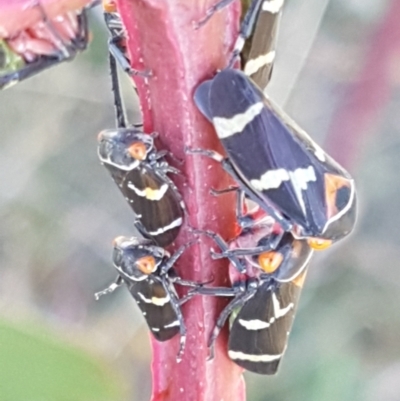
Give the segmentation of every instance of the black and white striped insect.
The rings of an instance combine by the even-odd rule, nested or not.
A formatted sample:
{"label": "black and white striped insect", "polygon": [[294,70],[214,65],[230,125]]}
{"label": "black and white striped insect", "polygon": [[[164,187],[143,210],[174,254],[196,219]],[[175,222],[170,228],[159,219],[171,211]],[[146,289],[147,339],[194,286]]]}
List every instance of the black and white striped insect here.
{"label": "black and white striped insect", "polygon": [[[284,0],[242,0],[242,9],[247,11],[242,21],[240,32],[233,51],[229,66],[231,68],[239,55],[241,60],[241,68],[247,76],[253,80],[260,88],[264,89],[271,78],[272,70],[276,54],[276,44]],[[208,9],[206,13],[206,17],[198,23],[198,27],[202,26],[218,11],[224,8],[233,2],[233,0],[221,0]]]}
{"label": "black and white striped insect", "polygon": [[291,231],[296,238],[308,238],[310,245],[316,249],[324,249],[332,243],[346,236],[352,231],[356,218],[356,192],[354,182],[349,173],[323,151],[308,135],[281,110],[268,99],[262,92],[243,72],[232,69],[224,69],[212,79],[200,84],[195,93],[195,102],[199,109],[214,126],[228,157],[226,158],[211,150],[188,150],[188,153],[199,153],[222,163],[223,168],[234,178],[239,188],[279,223],[285,231]]}
{"label": "black and white striped insect", "polygon": [[88,41],[88,25],[86,13],[84,9],[78,14],[72,11],[53,19],[48,19],[39,1],[37,6],[43,15],[44,20],[10,38],[4,38],[0,40],[0,89],[4,89],[33,76],[53,66],[65,61],[71,60],[80,52],[86,49]]}
{"label": "black and white striped insect", "polygon": [[194,243],[189,243],[179,248],[172,256],[164,249],[155,245],[149,240],[135,238],[117,237],[114,241],[113,262],[118,274],[117,280],[106,289],[95,294],[96,299],[105,294],[112,292],[121,285],[125,284],[139,307],[154,338],[159,341],[166,341],[180,333],[180,345],[177,359],[180,360],[184,351],[186,339],[186,330],[180,306],[191,297],[189,296],[179,299],[173,284],[197,288],[199,284],[184,280],[174,274],[173,266],[186,249]]}
{"label": "black and white striped insect", "polygon": [[213,259],[224,257],[229,258],[233,273],[240,271],[241,275],[233,274],[231,279],[233,284],[232,288],[218,287],[202,287],[193,291],[198,294],[234,298],[221,313],[209,340],[210,355],[212,359],[214,343],[226,321],[230,316],[230,327],[228,345],[228,355],[237,364],[250,371],[261,374],[275,374],[286,349],[296,309],[308,266],[313,252],[306,241],[295,239],[289,232],[284,234],[276,250],[271,251],[268,245],[275,234],[268,222],[268,217],[262,211],[247,217],[247,227],[228,245],[217,235],[208,231],[197,231],[213,238],[221,249],[222,253],[218,254],[212,252]]}
{"label": "black and white striped insect", "polygon": [[103,131],[99,134],[98,154],[102,163],[107,169],[128,203],[136,215],[135,226],[145,238],[153,239],[159,245],[164,247],[172,243],[176,237],[183,222],[184,204],[178,190],[167,175],[169,173],[180,173],[177,169],[170,166],[165,160],[166,151],[157,151],[154,144],[154,136],[146,134],[136,128],[120,128]]}
{"label": "black and white striped insect", "polygon": [[100,160],[110,173],[128,203],[136,215],[135,225],[138,230],[145,238],[152,239],[161,247],[169,246],[175,239],[183,222],[183,216],[186,211],[181,195],[172,180],[168,177],[169,173],[180,174],[179,170],[169,165],[165,158],[170,153],[164,150],[158,151],[155,146],[154,141],[156,134],[147,134],[136,127],[127,127],[121,94],[119,89],[118,74],[114,56],[110,51],[109,56],[113,95],[116,114],[117,128],[102,131],[98,137],[98,153]]}

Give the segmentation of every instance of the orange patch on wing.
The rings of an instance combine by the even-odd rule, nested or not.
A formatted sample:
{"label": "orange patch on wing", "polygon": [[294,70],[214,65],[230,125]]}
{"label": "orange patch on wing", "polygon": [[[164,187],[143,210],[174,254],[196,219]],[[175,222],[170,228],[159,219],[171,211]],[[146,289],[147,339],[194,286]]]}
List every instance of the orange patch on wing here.
{"label": "orange patch on wing", "polygon": [[143,160],[146,158],[147,152],[146,145],[142,142],[136,142],[132,144],[128,149],[129,154],[135,159],[138,160]]}
{"label": "orange patch on wing", "polygon": [[146,187],[145,190],[145,195],[146,199],[151,200],[158,200],[159,198],[159,194],[157,193],[161,190],[157,188],[155,189],[153,189],[149,187]]}
{"label": "orange patch on wing", "polygon": [[270,252],[265,252],[260,254],[258,258],[258,262],[260,267],[264,272],[268,273],[272,273],[278,269],[281,264],[283,260],[283,256],[281,253],[274,251],[268,251]]}
{"label": "orange patch on wing", "polygon": [[340,211],[337,210],[336,201],[337,191],[341,188],[346,187],[350,188],[351,185],[348,179],[337,175],[329,174],[325,174],[325,195],[327,207],[327,215],[328,219],[329,219],[336,215]]}
{"label": "orange patch on wing", "polygon": [[148,275],[154,272],[156,268],[156,262],[154,257],[150,255],[149,256],[145,256],[136,261],[139,270],[144,274]]}

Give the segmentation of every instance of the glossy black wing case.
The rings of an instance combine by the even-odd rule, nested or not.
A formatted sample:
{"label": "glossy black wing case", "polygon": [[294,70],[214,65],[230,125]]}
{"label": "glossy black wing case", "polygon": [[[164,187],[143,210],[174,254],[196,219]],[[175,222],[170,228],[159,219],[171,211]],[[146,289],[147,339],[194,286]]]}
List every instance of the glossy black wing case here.
{"label": "glossy black wing case", "polygon": [[[266,87],[271,77],[275,55],[275,51],[280,21],[284,0],[274,1],[264,0],[258,13],[252,34],[246,41],[243,49],[241,53],[241,62],[244,73],[249,77],[262,89]],[[247,2],[242,0],[242,4]]]}
{"label": "glossy black wing case", "polygon": [[141,311],[151,332],[158,341],[165,341],[170,339],[179,333],[179,321],[170,301],[170,297],[164,286],[161,282],[155,280],[151,277],[142,281],[127,283],[130,292],[135,300]]}
{"label": "glossy black wing case", "polygon": [[244,304],[235,317],[231,326],[228,346],[230,358],[237,364],[254,373],[271,375],[276,373],[280,362],[286,349],[289,335],[293,322],[301,290],[302,281],[300,278],[291,282],[283,283],[272,283],[268,281],[261,285],[253,297]]}
{"label": "glossy black wing case", "polygon": [[159,246],[163,247],[171,244],[178,234],[183,218],[183,211],[180,205],[180,201],[176,197],[174,192],[170,185],[152,169],[144,165],[128,171],[118,169],[111,165],[104,163],[127,201],[136,215],[136,221],[135,225],[144,237],[155,240]]}
{"label": "glossy black wing case", "polygon": [[[220,72],[211,80],[200,85],[195,95],[195,100],[203,114],[211,120],[235,170],[247,187],[246,191],[252,199],[258,201],[261,207],[266,203],[283,213],[291,222],[303,227],[307,235],[316,236],[324,231],[329,217],[329,206],[327,200],[327,176],[337,178],[348,189],[342,193],[339,206],[345,209],[355,203],[350,198],[355,196],[354,184],[349,174],[312,141],[303,130],[266,98],[258,87],[244,74],[237,70],[227,69]],[[351,230],[354,220],[347,229],[346,234]],[[333,196],[333,203],[338,202]],[[344,213],[348,210],[338,210]]]}

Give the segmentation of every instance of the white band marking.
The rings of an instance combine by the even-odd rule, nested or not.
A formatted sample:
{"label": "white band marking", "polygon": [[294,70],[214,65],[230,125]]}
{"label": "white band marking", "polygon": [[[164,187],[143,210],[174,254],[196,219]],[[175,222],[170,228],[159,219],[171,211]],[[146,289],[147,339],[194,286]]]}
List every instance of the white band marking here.
{"label": "white band marking", "polygon": [[247,320],[239,319],[239,324],[246,328],[248,330],[260,330],[268,328],[278,319],[284,316],[291,310],[294,308],[294,303],[290,303],[286,308],[281,308],[278,300],[276,297],[275,293],[272,293],[272,299],[274,312],[274,316],[267,322],[260,320],[256,319],[252,320]]}
{"label": "white band marking", "polygon": [[246,320],[240,319],[238,320],[240,324],[248,330],[260,330],[265,329],[271,326],[271,324],[276,320],[273,316],[269,322],[262,321],[257,319],[251,320]]}
{"label": "white band marking", "polygon": [[294,308],[294,303],[289,303],[289,305],[287,307],[283,308],[280,307],[280,304],[277,298],[275,293],[272,293],[272,298],[274,313],[276,319],[278,319],[281,317],[285,316],[288,312]]}
{"label": "white band marking", "polygon": [[306,168],[299,168],[293,171],[288,171],[284,169],[270,170],[263,174],[259,180],[255,179],[251,180],[251,184],[255,189],[260,191],[265,190],[278,188],[284,181],[291,181],[298,201],[302,210],[305,214],[305,206],[302,191],[307,190],[308,182],[316,182],[316,174],[313,166],[310,166]]}
{"label": "white band marking", "polygon": [[247,76],[251,76],[257,72],[262,68],[267,65],[272,63],[274,61],[276,52],[273,50],[268,53],[263,55],[258,56],[257,58],[248,60],[245,66],[244,72]]}
{"label": "white band marking", "polygon": [[264,108],[264,104],[261,102],[257,102],[249,107],[244,113],[239,113],[230,118],[216,117],[213,118],[213,123],[217,132],[219,138],[222,139],[226,138],[238,133],[242,132],[245,127],[254,120],[255,117],[259,115]]}
{"label": "white band marking", "polygon": [[177,320],[173,322],[164,326],[164,328],[170,328],[178,326],[180,326],[180,324],[178,320]]}
{"label": "white band marking", "polygon": [[183,219],[180,217],[172,222],[168,225],[164,227],[162,227],[155,231],[149,232],[150,235],[155,236],[159,235],[167,231],[180,226],[182,225]]}
{"label": "white band marking", "polygon": [[263,354],[265,355],[258,355],[246,354],[239,351],[235,351],[229,350],[228,353],[229,357],[234,360],[245,360],[253,362],[270,362],[281,359],[281,358],[283,354],[273,355]]}
{"label": "white band marking", "polygon": [[302,191],[307,189],[308,185],[306,184],[309,182],[316,182],[316,176],[315,171],[313,166],[309,166],[308,168],[304,169],[297,169],[293,172],[289,172],[290,178],[294,188],[297,198],[304,213],[305,213],[305,206]]}
{"label": "white band marking", "polygon": [[265,173],[261,176],[259,180],[255,179],[251,180],[251,184],[255,189],[260,191],[265,190],[278,188],[284,181],[288,181],[290,177],[288,171],[282,168],[274,170],[270,170]]}

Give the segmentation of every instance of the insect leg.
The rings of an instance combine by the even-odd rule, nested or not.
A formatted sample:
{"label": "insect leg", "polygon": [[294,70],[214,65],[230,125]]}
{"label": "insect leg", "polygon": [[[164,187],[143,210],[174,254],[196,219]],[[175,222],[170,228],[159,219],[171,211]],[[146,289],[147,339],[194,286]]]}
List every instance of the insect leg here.
{"label": "insect leg", "polygon": [[179,348],[176,359],[179,363],[181,360],[184,352],[186,341],[186,328],[180,306],[180,302],[176,295],[175,296],[175,291],[171,288],[171,284],[165,276],[161,278],[165,289],[170,298],[171,305],[175,312],[179,323],[180,343]]}
{"label": "insect leg", "polygon": [[251,298],[252,298],[257,290],[258,288],[248,287],[245,291],[237,295],[224,309],[219,316],[215,326],[210,337],[208,344],[210,351],[208,360],[214,359],[214,350],[215,342],[228,317],[232,314],[235,309],[241,307]]}
{"label": "insect leg", "polygon": [[[235,267],[239,272],[243,273],[246,271],[246,267],[242,264],[240,260],[236,258],[236,255],[232,254],[229,248],[229,245],[225,242],[221,236],[211,231],[206,230],[202,230],[192,229],[192,233],[197,234],[201,234],[206,235],[213,239],[222,251],[221,253],[216,253],[211,249],[211,255],[213,259],[217,259],[227,257],[230,261]],[[218,258],[213,256],[218,255]]]}
{"label": "insect leg", "polygon": [[195,240],[187,243],[181,246],[168,260],[168,261],[162,266],[160,275],[165,275],[173,266],[186,249],[198,242],[199,241]]}
{"label": "insect leg", "polygon": [[224,8],[234,1],[235,0],[221,0],[209,8],[207,9],[205,17],[200,20],[200,21],[196,23],[195,28],[198,29],[207,23],[210,18],[218,11]]}
{"label": "insect leg", "polygon": [[94,294],[95,299],[98,300],[99,300],[100,297],[109,293],[111,293],[114,291],[124,283],[124,282],[121,276],[118,276],[116,280],[110,286],[103,290]]}
{"label": "insect leg", "polygon": [[119,84],[117,67],[115,57],[110,50],[108,54],[109,58],[109,64],[111,80],[112,91],[114,96],[114,105],[116,116],[117,124],[117,128],[126,128],[126,120],[124,108],[121,94]]}

